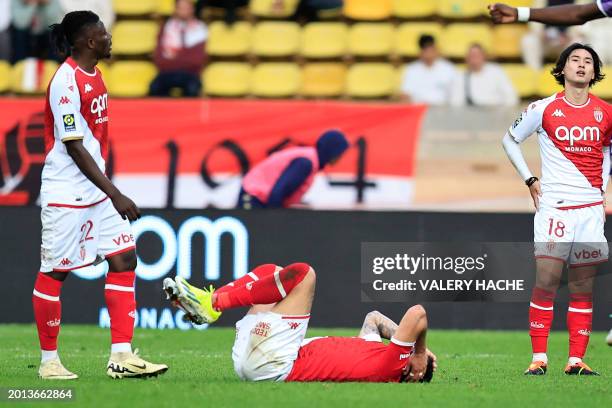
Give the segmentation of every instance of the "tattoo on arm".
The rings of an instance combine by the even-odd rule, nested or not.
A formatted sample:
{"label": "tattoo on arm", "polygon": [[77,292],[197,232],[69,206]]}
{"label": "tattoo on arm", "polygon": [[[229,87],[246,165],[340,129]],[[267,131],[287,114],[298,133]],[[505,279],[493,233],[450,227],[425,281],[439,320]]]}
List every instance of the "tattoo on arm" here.
{"label": "tattoo on arm", "polygon": [[360,332],[358,337],[362,337],[368,334],[373,333],[380,335],[380,337],[386,339],[390,339],[395,333],[398,327],[398,325],[389,318],[377,311],[374,311],[367,314]]}
{"label": "tattoo on arm", "polygon": [[359,337],[363,337],[366,335],[374,333],[375,334],[379,334],[378,328],[375,321],[374,317],[373,312],[371,312],[366,315],[361,330],[359,334]]}

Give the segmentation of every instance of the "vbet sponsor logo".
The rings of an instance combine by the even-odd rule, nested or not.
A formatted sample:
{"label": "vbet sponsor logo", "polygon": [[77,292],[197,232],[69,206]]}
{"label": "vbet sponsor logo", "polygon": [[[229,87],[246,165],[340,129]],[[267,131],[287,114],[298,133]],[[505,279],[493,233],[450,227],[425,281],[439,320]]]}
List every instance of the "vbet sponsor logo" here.
{"label": "vbet sponsor logo", "polygon": [[[176,267],[176,274],[187,279],[192,278],[192,239],[199,234],[204,237],[204,263],[202,275],[206,281],[215,281],[221,279],[221,239],[226,233],[232,237],[233,247],[233,280],[248,273],[248,230],[239,219],[228,216],[222,217],[213,221],[203,216],[194,216],[183,221],[176,231],[166,220],[158,216],[150,215],[141,218],[132,224],[133,240],[136,241],[145,233],[153,234],[162,242],[163,248],[157,260],[147,263],[138,256],[138,265],[135,272],[138,278],[148,281],[160,280],[170,274]],[[168,307],[160,310],[144,308],[136,311],[136,324],[143,328],[169,328],[190,329],[192,324],[182,321],[183,312],[179,311],[175,313]],[[108,265],[105,261],[100,264],[75,270],[73,273],[83,279],[92,280],[102,278],[107,273]],[[110,323],[107,308],[100,308],[99,325],[106,328]]]}

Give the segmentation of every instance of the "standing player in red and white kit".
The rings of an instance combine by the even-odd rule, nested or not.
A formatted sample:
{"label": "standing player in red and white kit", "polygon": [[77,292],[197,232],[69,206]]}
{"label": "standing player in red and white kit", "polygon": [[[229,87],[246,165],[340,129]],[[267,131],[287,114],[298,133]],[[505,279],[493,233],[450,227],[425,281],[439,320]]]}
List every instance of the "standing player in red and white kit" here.
{"label": "standing player in red and white kit", "polygon": [[[567,326],[569,334],[569,359],[564,373],[578,375],[597,375],[582,360],[587,348],[592,325],[592,287],[598,264],[608,260],[608,246],[604,233],[605,211],[605,192],[610,172],[610,138],[612,131],[612,107],[590,93],[590,87],[603,78],[600,58],[591,47],[574,43],[561,54],[552,72],[558,82],[564,86],[564,91],[530,104],[504,136],[503,144],[509,158],[528,187],[536,208],[534,220],[534,234],[536,265],[536,284],[533,290],[529,309],[530,331],[533,355],[532,362],[524,374],[533,375],[545,374],[547,369],[547,341],[553,318],[554,299],[565,263],[569,266],[569,282],[570,300],[567,315]],[[535,132],[538,136],[542,165],[542,182],[530,172],[518,145]]]}
{"label": "standing player in red and white kit", "polygon": [[[419,305],[411,307],[404,315],[399,325],[377,312],[368,313],[359,337],[323,337],[304,339],[308,325],[315,288],[316,275],[313,269],[306,263],[294,263],[283,268],[273,264],[261,265],[243,277],[216,290],[196,288],[180,277],[164,279],[164,289],[174,305],[184,310],[187,318],[197,323],[215,322],[224,310],[245,306],[250,307],[249,311],[236,325],[236,335],[232,353],[235,372],[242,380],[259,381],[324,381],[345,382],[350,381],[371,382],[430,381],[436,366],[436,358],[426,347],[427,320],[425,310]],[[390,339],[389,345],[382,344],[381,338]]]}
{"label": "standing player in red and white kit", "polygon": [[40,268],[33,291],[33,306],[40,342],[42,357],[39,374],[43,379],[74,379],[78,377],[61,364],[57,350],[57,341],[61,319],[60,290],[69,272],[92,264],[98,256],[104,257],[109,265],[104,291],[111,322],[111,353],[106,373],[114,378],[155,376],[166,371],[167,365],[149,363],[132,352],[131,343],[134,328],[135,304],[134,286],[136,261],[135,244],[129,223],[140,216],[139,210],[133,202],[119,191],[105,175],[105,162],[108,151],[108,101],[106,88],[96,64],[101,59],[110,57],[111,37],[96,14],[89,11],[77,11],[66,14],[61,23],[52,26],[52,33],[59,50],[68,57],[55,74],[48,88],[45,111],[45,143],[46,157],[42,173],[41,200],[42,239]]}

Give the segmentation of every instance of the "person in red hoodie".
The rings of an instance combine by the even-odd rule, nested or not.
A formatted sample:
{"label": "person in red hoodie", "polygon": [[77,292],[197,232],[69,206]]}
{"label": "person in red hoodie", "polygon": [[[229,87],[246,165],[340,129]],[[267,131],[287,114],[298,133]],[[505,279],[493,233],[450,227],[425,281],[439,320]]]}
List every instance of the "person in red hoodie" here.
{"label": "person in red hoodie", "polygon": [[150,96],[169,96],[172,88],[180,88],[184,97],[198,97],[201,87],[200,74],[205,64],[206,59],[205,46],[208,35],[208,31],[206,25],[195,17],[194,3],[189,0],[177,0],[174,15],[164,25],[160,32],[154,58],[154,62],[160,72],[150,85]]}

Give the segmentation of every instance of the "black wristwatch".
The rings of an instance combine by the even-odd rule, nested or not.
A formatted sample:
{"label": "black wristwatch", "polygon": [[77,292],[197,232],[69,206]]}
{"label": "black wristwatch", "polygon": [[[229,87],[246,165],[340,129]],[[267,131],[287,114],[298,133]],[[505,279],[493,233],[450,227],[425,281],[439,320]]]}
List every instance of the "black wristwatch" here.
{"label": "black wristwatch", "polygon": [[525,184],[529,187],[535,183],[535,182],[539,180],[538,177],[532,176],[534,177],[531,177],[526,180],[525,179]]}

